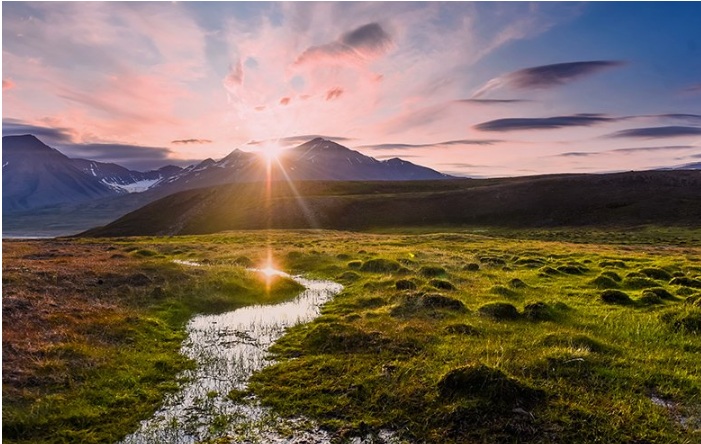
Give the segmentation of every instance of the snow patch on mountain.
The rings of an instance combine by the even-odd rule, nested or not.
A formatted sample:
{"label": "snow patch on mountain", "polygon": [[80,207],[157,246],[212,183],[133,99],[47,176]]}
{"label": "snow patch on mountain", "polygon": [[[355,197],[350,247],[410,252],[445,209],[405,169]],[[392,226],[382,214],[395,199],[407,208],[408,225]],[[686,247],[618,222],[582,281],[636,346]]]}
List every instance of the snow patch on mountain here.
{"label": "snow patch on mountain", "polygon": [[137,193],[145,191],[149,189],[160,182],[162,179],[161,177],[154,179],[146,179],[129,183],[123,184],[115,182],[110,182],[106,179],[103,179],[102,182],[107,185],[122,192],[133,193]]}

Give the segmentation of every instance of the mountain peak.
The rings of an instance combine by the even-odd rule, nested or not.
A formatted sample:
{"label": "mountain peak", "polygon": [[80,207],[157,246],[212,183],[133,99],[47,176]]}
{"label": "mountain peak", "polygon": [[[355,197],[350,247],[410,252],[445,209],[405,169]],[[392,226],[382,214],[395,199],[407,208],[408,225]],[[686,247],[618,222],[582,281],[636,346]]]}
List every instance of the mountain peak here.
{"label": "mountain peak", "polygon": [[303,144],[296,148],[308,151],[319,149],[340,149],[349,150],[348,148],[335,142],[331,140],[325,139],[321,137],[317,137]]}
{"label": "mountain peak", "polygon": [[56,151],[45,144],[35,136],[30,134],[23,135],[19,135],[3,136],[3,150],[37,150]]}

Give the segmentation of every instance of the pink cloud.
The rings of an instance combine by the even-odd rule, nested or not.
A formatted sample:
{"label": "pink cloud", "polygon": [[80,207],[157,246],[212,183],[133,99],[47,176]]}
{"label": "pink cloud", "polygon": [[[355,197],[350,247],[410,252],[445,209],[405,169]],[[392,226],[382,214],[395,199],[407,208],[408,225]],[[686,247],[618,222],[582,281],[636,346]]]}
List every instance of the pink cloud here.
{"label": "pink cloud", "polygon": [[291,99],[290,97],[285,97],[281,98],[279,103],[284,106],[288,105],[290,103]]}
{"label": "pink cloud", "polygon": [[385,54],[392,46],[392,37],[377,23],[369,23],[344,34],[334,41],[326,44],[308,47],[297,59],[294,64],[299,65],[311,62],[344,63],[357,63],[373,59]]}
{"label": "pink cloud", "polygon": [[11,89],[15,87],[17,85],[10,79],[3,79],[2,82],[2,87],[3,91]]}
{"label": "pink cloud", "polygon": [[231,93],[236,93],[238,89],[243,83],[243,67],[240,59],[235,66],[230,66],[228,74],[224,77],[223,83],[226,89]]}
{"label": "pink cloud", "polygon": [[337,87],[327,91],[325,100],[327,101],[334,100],[340,97],[344,92],[345,91],[341,88]]}

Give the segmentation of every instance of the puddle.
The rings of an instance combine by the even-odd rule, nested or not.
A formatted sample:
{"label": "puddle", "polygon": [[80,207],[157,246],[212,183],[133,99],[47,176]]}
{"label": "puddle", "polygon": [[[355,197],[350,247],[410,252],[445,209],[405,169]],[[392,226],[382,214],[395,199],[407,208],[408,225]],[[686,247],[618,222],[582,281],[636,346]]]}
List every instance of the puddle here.
{"label": "puddle", "polygon": [[[249,306],[219,315],[197,315],[187,325],[188,337],[180,351],[197,362],[197,368],[182,375],[187,380],[181,391],[166,398],[163,406],[151,419],[143,421],[137,431],[123,440],[124,444],[172,443],[187,444],[223,438],[223,442],[272,443],[328,443],[332,438],[325,432],[314,428],[313,424],[300,420],[280,420],[253,399],[233,401],[227,396],[231,391],[244,389],[250,376],[273,362],[266,360],[268,347],[284,334],[285,329],[296,324],[308,322],[319,315],[320,306],[342,290],[342,285],[329,281],[308,280],[301,277],[291,277],[307,289],[291,301],[275,305]],[[253,270],[269,275],[271,270]],[[301,429],[312,430],[305,432],[293,432]]]}
{"label": "puddle", "polygon": [[654,394],[649,397],[653,404],[665,408],[678,423],[685,428],[696,432],[701,431],[701,406],[689,407],[685,407],[668,399],[664,399]]}
{"label": "puddle", "polygon": [[172,262],[180,265],[197,267],[202,266],[202,264],[198,262],[190,261],[186,260],[174,259]]}

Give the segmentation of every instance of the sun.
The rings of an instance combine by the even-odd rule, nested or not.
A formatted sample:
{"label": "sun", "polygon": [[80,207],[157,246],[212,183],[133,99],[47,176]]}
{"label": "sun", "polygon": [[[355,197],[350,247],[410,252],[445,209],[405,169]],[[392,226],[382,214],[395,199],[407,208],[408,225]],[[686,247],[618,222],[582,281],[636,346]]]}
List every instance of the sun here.
{"label": "sun", "polygon": [[278,144],[273,142],[272,142],[261,145],[258,152],[269,162],[277,160],[284,150],[285,149]]}

